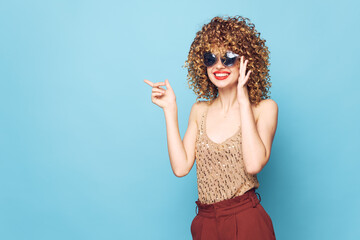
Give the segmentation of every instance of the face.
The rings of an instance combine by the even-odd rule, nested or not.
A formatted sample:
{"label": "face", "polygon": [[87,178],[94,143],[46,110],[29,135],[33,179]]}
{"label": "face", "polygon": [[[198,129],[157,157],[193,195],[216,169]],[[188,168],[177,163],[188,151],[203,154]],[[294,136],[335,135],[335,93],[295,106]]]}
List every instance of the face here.
{"label": "face", "polygon": [[[235,84],[237,84],[239,75],[239,58],[237,57],[235,62],[232,66],[228,66],[224,65],[222,61],[219,59],[220,55],[222,59],[228,51],[224,50],[214,50],[210,52],[216,55],[217,62],[212,66],[208,67],[207,68],[207,73],[211,82],[216,86],[219,88],[223,88],[231,86]],[[231,54],[230,54],[226,56],[233,57],[235,56]]]}

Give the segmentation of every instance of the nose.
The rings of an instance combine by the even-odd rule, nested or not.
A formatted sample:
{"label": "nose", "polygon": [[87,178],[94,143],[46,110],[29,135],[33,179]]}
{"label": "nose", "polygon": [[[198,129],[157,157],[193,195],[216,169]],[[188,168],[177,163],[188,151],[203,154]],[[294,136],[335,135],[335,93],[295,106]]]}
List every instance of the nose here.
{"label": "nose", "polygon": [[216,70],[217,69],[222,69],[226,67],[223,65],[221,60],[219,59],[218,59],[215,65]]}

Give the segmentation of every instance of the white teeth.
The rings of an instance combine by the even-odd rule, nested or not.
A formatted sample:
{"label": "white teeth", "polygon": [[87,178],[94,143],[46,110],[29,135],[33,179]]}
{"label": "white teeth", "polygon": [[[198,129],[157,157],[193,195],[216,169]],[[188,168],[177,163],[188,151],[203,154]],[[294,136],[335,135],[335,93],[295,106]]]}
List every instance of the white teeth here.
{"label": "white teeth", "polygon": [[216,73],[215,76],[222,77],[230,75],[227,73]]}

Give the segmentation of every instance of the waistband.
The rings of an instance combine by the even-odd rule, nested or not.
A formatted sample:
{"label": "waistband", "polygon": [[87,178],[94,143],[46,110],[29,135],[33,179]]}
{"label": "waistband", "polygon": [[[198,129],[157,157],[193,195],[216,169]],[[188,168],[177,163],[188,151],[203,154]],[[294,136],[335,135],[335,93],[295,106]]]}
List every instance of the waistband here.
{"label": "waistband", "polygon": [[198,200],[195,202],[197,206],[195,207],[200,210],[195,214],[206,217],[215,217],[231,215],[252,207],[254,208],[261,200],[260,194],[257,193],[254,187],[243,194],[234,198],[223,200],[222,201],[210,204],[206,204],[202,203]]}

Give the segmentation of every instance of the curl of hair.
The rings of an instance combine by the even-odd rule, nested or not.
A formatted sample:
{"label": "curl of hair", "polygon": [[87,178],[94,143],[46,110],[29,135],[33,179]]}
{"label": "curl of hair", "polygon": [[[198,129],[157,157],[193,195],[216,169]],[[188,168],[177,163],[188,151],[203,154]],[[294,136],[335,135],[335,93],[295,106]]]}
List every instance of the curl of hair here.
{"label": "curl of hair", "polygon": [[184,66],[188,69],[188,73],[187,77],[189,88],[193,90],[197,96],[196,101],[200,99],[214,100],[218,95],[218,89],[210,80],[207,74],[207,68],[204,64],[203,59],[203,55],[206,51],[210,51],[215,47],[223,47],[226,49],[238,54],[248,60],[247,67],[247,71],[252,69],[247,85],[250,102],[256,105],[263,99],[269,98],[269,89],[271,85],[269,73],[269,56],[270,52],[265,44],[266,40],[260,38],[260,34],[256,31],[255,26],[248,18],[237,16],[232,17],[227,16],[223,17],[214,17],[209,23],[204,25],[201,30],[197,32],[194,40],[191,45],[188,56]]}

